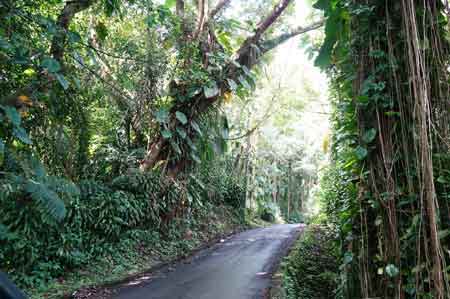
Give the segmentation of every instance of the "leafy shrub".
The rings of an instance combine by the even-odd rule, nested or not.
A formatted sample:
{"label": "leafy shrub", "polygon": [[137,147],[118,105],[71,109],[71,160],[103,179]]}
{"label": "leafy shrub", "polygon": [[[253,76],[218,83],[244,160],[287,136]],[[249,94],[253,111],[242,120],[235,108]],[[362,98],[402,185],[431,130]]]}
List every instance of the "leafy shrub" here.
{"label": "leafy shrub", "polygon": [[305,216],[303,214],[296,210],[294,210],[290,215],[288,221],[290,223],[304,223],[305,221]]}
{"label": "leafy shrub", "polygon": [[242,210],[245,204],[245,186],[243,180],[235,175],[231,161],[226,160],[210,164],[202,167],[199,172],[197,181],[201,181],[201,187],[204,192],[203,198],[210,198],[214,203],[225,204],[235,208],[238,210]]}
{"label": "leafy shrub", "polygon": [[[63,219],[66,213],[64,205],[64,200],[70,200],[71,198],[79,196],[79,189],[70,181],[54,176],[48,176],[42,164],[34,158],[24,158],[20,161],[10,156],[8,161],[17,160],[14,162],[14,169],[8,169],[7,167],[0,178],[0,189],[1,193],[0,200],[5,201],[6,205],[11,207],[17,204],[24,208],[35,210],[34,214],[39,214],[43,221],[49,222]],[[6,213],[5,217],[11,217]]]}
{"label": "leafy shrub", "polygon": [[276,219],[280,217],[280,209],[279,207],[276,203],[263,201],[259,203],[259,205],[258,212],[262,220],[270,222],[275,222]]}
{"label": "leafy shrub", "polygon": [[[162,182],[159,172],[142,173],[138,171],[130,171],[115,178],[110,182],[89,179],[79,181],[76,185],[68,180],[47,174],[44,168],[36,159],[16,159],[11,155],[3,167],[6,171],[0,177],[0,268],[8,273],[23,287],[35,286],[62,275],[68,270],[78,267],[99,257],[113,253],[115,244],[133,236],[133,232],[167,230],[167,240],[176,237],[181,239],[185,231],[198,224],[195,219],[200,216],[206,218],[212,202],[224,204],[234,207],[241,207],[245,194],[244,186],[231,174],[218,167],[198,178],[192,176],[184,182]],[[191,242],[173,250],[184,251]],[[155,242],[155,237],[150,237],[149,242]],[[178,210],[181,214],[173,213]]]}
{"label": "leafy shrub", "polygon": [[284,289],[287,299],[328,299],[335,298],[334,292],[337,287],[336,283],[338,268],[338,261],[334,244],[335,238],[335,232],[326,227],[311,226],[304,233],[301,239],[296,245],[289,256],[286,260],[283,266],[284,275],[283,284]]}
{"label": "leafy shrub", "polygon": [[[113,250],[113,244],[134,230],[159,230],[162,216],[179,205],[181,200],[192,198],[185,203],[187,207],[201,204],[201,194],[195,193],[185,197],[186,187],[177,183],[161,184],[159,173],[147,173],[133,172],[116,178],[109,185],[93,180],[81,180],[77,187],[69,181],[46,175],[42,167],[36,167],[35,171],[4,177],[0,180],[3,191],[0,200],[2,225],[0,227],[0,267],[14,277],[16,281],[25,286],[29,286],[61,275],[68,269],[79,266],[97,257],[102,256]],[[40,187],[30,190],[26,188],[27,180],[31,180]],[[52,206],[63,207],[64,214],[59,216],[60,211]],[[170,229],[173,236],[173,225],[168,223],[166,229]],[[193,191],[197,188],[189,188]]]}

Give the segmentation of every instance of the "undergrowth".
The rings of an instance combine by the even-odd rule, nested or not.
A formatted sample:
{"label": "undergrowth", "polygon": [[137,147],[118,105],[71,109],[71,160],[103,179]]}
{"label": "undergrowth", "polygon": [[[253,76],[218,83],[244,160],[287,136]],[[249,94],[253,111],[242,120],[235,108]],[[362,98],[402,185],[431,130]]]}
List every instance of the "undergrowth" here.
{"label": "undergrowth", "polygon": [[[119,176],[109,182],[103,182],[92,180],[83,180],[69,186],[74,192],[64,192],[64,184],[51,185],[45,180],[28,179],[38,186],[36,197],[55,196],[64,203],[64,218],[60,220],[48,214],[48,209],[43,209],[41,205],[30,197],[30,192],[23,190],[21,182],[17,183],[8,177],[0,178],[0,187],[2,191],[0,198],[2,229],[0,236],[0,268],[4,271],[22,288],[31,292],[34,298],[39,298],[43,293],[60,294],[60,289],[71,290],[87,284],[103,283],[105,279],[111,280],[129,275],[130,270],[142,271],[155,263],[149,259],[165,260],[185,254],[212,237],[230,230],[243,222],[242,213],[239,208],[244,189],[237,180],[229,180],[227,185],[210,184],[204,185],[199,181],[210,182],[200,174],[196,177],[192,176],[183,182],[162,182],[158,173],[129,172],[128,174]],[[104,273],[111,273],[106,279]]]}
{"label": "undergrowth", "polygon": [[305,231],[300,239],[296,244],[289,255],[282,264],[283,288],[281,297],[285,299],[328,299],[335,298],[335,291],[337,287],[338,260],[338,252],[335,246],[336,233],[331,228],[317,225],[312,225],[304,230]]}
{"label": "undergrowth", "polygon": [[40,284],[29,290],[30,298],[59,298],[63,295],[72,294],[76,291],[87,288],[91,292],[89,288],[117,282],[131,276],[147,271],[161,263],[185,256],[203,244],[219,236],[230,233],[242,225],[239,218],[227,206],[217,207],[211,206],[209,212],[202,215],[198,215],[198,219],[193,219],[192,224],[182,220],[173,222],[171,226],[165,234],[155,230],[136,229],[121,234],[119,242],[103,244],[106,251],[102,256],[94,258],[88,263],[57,278]]}

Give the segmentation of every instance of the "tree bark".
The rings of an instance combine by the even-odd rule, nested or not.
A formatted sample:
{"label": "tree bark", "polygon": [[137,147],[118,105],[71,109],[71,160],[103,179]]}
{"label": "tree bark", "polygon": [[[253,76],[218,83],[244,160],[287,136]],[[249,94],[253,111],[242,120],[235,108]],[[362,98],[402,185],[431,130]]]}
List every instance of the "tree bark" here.
{"label": "tree bark", "polygon": [[76,1],[68,1],[60,14],[57,19],[57,24],[59,31],[55,36],[52,41],[51,49],[50,51],[54,59],[60,62],[61,66],[64,53],[67,34],[68,28],[71,22],[75,15],[84,10],[90,7],[94,2],[94,0],[80,0]]}

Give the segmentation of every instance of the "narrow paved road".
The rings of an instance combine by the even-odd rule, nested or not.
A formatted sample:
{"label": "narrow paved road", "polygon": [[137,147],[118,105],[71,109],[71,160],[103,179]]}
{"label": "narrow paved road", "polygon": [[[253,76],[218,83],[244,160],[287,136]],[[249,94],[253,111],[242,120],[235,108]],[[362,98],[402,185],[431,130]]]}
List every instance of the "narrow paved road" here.
{"label": "narrow paved road", "polygon": [[269,287],[271,280],[271,273],[298,235],[303,226],[300,225],[275,225],[268,228],[253,229],[233,236],[207,249],[200,252],[188,260],[128,283],[125,287],[120,287],[112,298],[119,299],[244,299],[263,298],[264,291]]}

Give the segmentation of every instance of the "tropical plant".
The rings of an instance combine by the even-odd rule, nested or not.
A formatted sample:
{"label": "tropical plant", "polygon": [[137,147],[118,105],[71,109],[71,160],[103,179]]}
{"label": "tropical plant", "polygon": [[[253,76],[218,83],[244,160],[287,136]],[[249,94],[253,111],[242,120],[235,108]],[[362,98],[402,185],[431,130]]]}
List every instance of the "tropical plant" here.
{"label": "tropical plant", "polygon": [[315,63],[326,68],[331,78],[334,97],[332,155],[333,163],[330,173],[336,180],[324,179],[324,200],[326,209],[341,230],[343,266],[340,294],[347,298],[365,297],[400,298],[448,298],[450,294],[446,266],[450,257],[444,253],[448,245],[448,231],[445,170],[447,166],[448,114],[448,67],[448,15],[442,1],[423,2],[408,0],[394,2],[337,0],[333,1],[318,1],[316,7],[323,10],[327,19],[325,27],[326,37]]}

